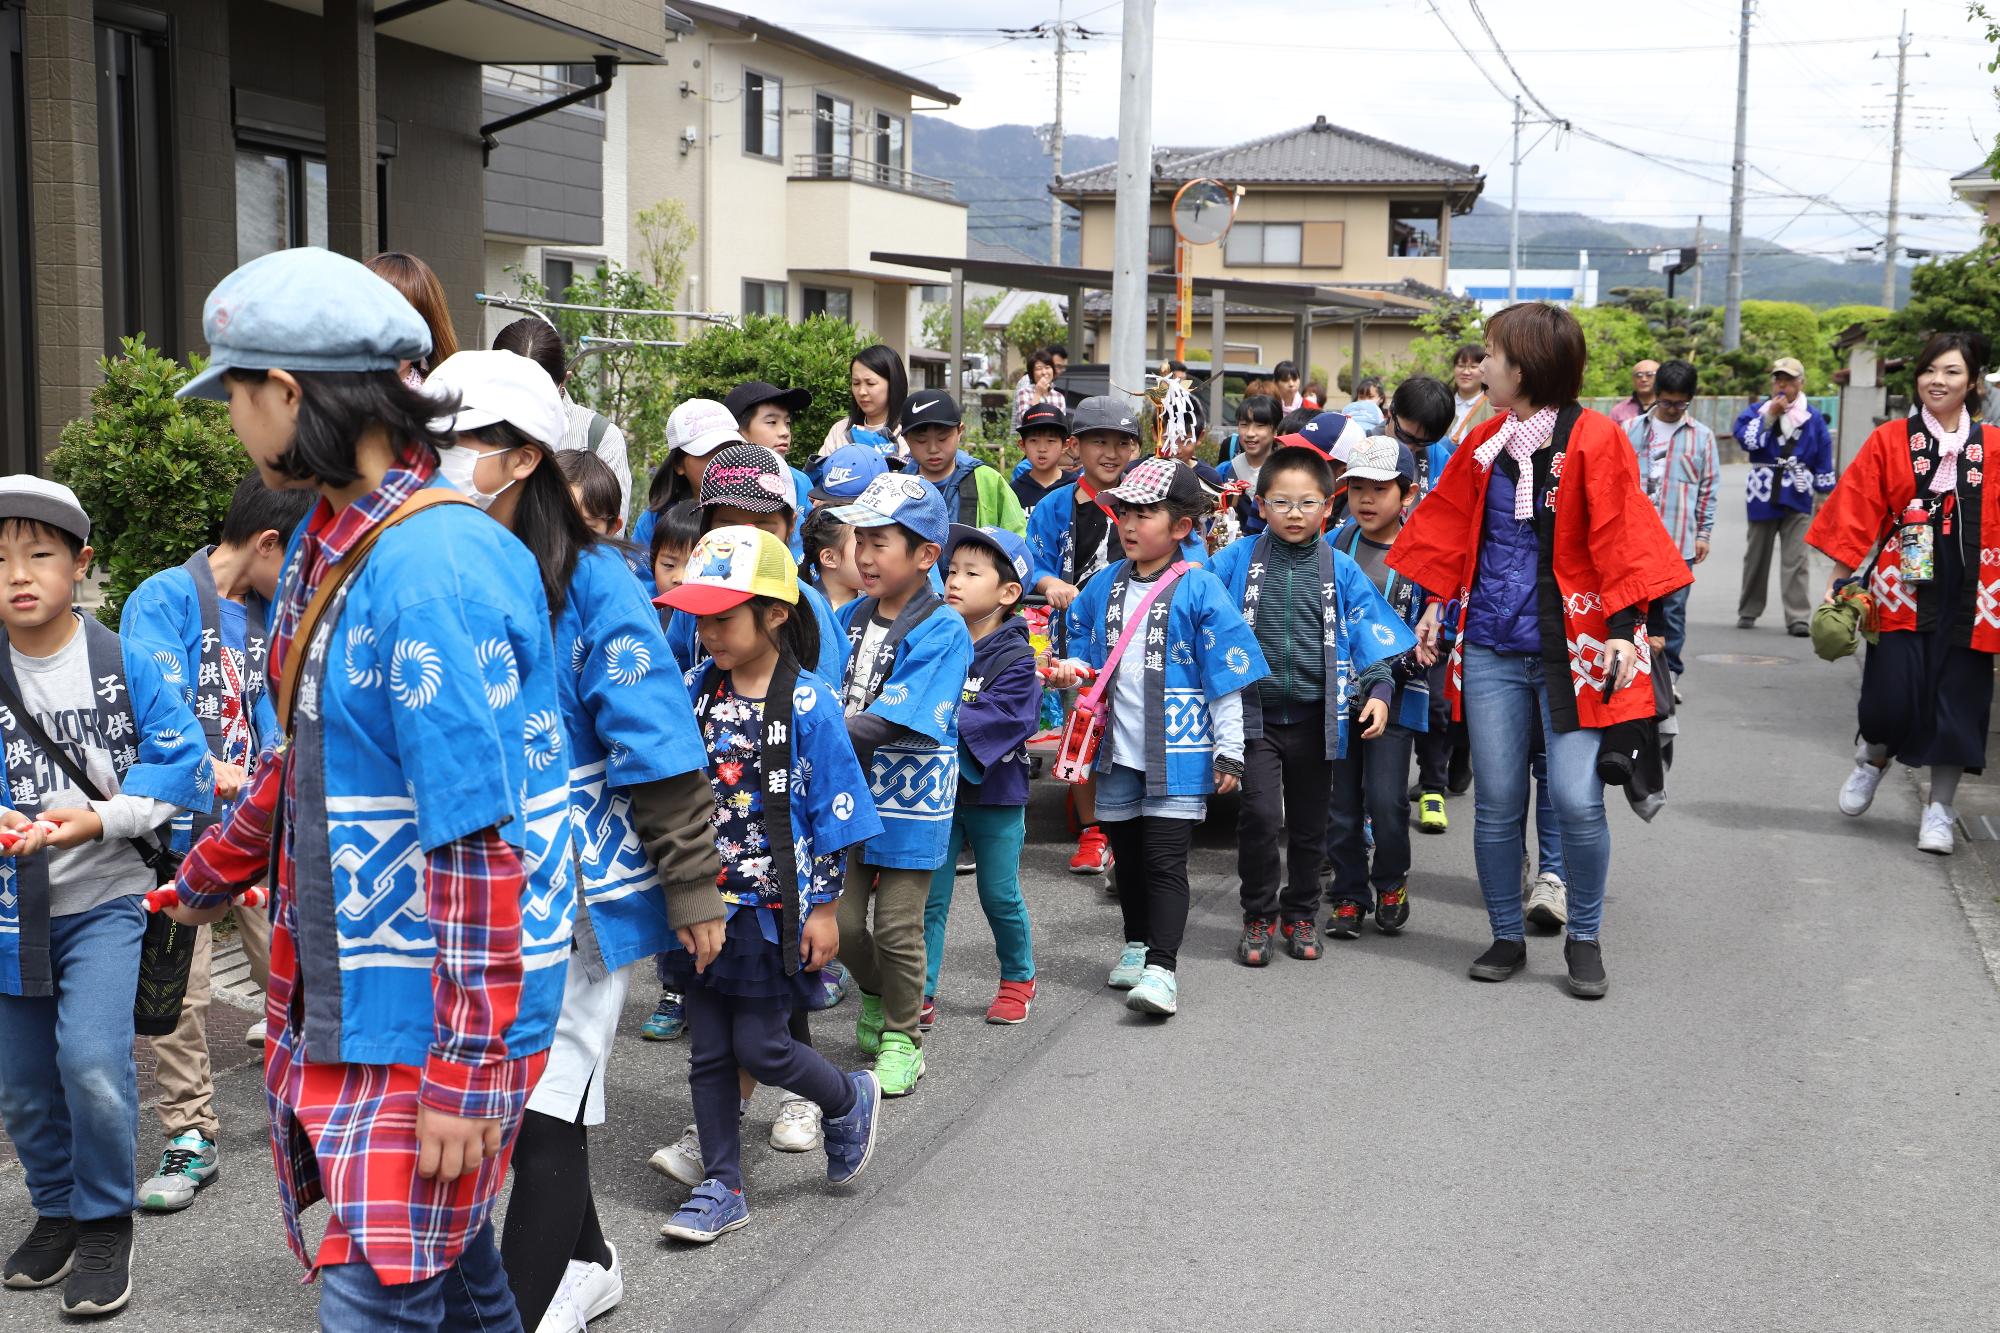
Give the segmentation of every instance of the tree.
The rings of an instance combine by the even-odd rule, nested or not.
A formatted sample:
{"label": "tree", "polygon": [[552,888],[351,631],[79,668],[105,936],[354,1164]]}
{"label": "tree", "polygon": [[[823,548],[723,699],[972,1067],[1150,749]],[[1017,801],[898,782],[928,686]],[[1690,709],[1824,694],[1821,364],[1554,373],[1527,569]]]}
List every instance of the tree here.
{"label": "tree", "polygon": [[681,200],[669,198],[641,211],[633,220],[638,237],[637,250],[641,268],[648,282],[671,301],[679,301],[685,287],[687,272],[686,257],[698,236],[698,230]]}
{"label": "tree", "polygon": [[1392,385],[1412,375],[1430,375],[1450,382],[1456,350],[1465,343],[1479,341],[1483,335],[1484,316],[1476,304],[1457,297],[1447,297],[1417,316],[1414,322],[1417,332],[1406,354],[1390,367],[1389,380]]}
{"label": "tree", "polygon": [[1024,362],[1033,352],[1060,342],[1066,333],[1066,327],[1053,304],[1046,300],[1039,300],[1022,308],[1007,325],[1004,336],[1007,345],[1016,351]]}
{"label": "tree", "polygon": [[2000,228],[1986,227],[1978,246],[1964,255],[1927,261],[1912,269],[1909,299],[1904,307],[1882,325],[1882,350],[1887,358],[1908,358],[1920,351],[1925,340],[1934,332],[1964,330],[1991,334],[2000,327]]}
{"label": "tree", "polygon": [[[987,331],[985,321],[1003,297],[998,291],[965,300],[963,314],[963,347],[966,352],[981,352],[997,360],[1001,350],[1002,334],[998,331]],[[948,352],[951,345],[949,303],[924,306],[921,318],[921,331],[925,347]]]}
{"label": "tree", "polygon": [[1574,311],[1585,337],[1588,357],[1582,393],[1584,397],[1621,396],[1630,392],[1630,367],[1638,361],[1657,358],[1658,350],[1654,335],[1645,318],[1635,311],[1617,306],[1601,305]]}
{"label": "tree", "polygon": [[235,488],[251,465],[233,433],[226,406],[206,399],[175,399],[174,393],[205,365],[198,356],[186,368],[146,344],[142,336],[122,340],[123,356],[99,360],[103,381],[92,391],[89,413],[66,424],[47,465],[52,478],[72,488],[92,522],[92,545],[105,577],[101,621],[115,630],[124,598],[152,573],[183,563],[195,550],[217,539]]}
{"label": "tree", "polygon": [[[793,419],[791,458],[801,464],[816,452],[831,424],[849,410],[848,373],[854,356],[877,339],[846,321],[819,314],[794,325],[782,316],[750,316],[739,327],[711,326],[673,353],[675,381],[672,402],[701,397],[722,400],[733,387],[749,379],[760,379],[789,388],[804,388],[811,393],[811,404]],[[635,476],[635,494],[642,492]]]}

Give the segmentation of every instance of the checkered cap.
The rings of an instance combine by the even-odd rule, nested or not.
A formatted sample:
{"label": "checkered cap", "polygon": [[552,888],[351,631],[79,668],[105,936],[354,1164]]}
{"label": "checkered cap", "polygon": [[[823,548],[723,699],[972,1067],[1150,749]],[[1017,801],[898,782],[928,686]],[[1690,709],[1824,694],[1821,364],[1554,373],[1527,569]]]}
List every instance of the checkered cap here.
{"label": "checkered cap", "polygon": [[1107,497],[1135,507],[1172,502],[1183,505],[1199,505],[1205,497],[1200,482],[1192,469],[1173,459],[1153,458],[1139,461],[1129,468],[1119,485],[1104,492]]}

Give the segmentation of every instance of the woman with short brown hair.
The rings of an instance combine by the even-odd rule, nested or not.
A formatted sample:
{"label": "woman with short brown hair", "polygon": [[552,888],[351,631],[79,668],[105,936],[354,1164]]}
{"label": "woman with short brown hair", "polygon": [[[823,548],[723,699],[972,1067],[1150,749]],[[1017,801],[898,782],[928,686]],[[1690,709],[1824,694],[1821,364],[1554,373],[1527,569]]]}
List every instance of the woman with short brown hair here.
{"label": "woman with short brown hair", "polygon": [[434,271],[419,257],[401,252],[382,252],[367,262],[366,267],[387,281],[399,291],[424,320],[432,335],[432,348],[428,356],[406,368],[405,374],[414,373],[419,383],[428,376],[430,369],[440,364],[459,350],[444,288]]}
{"label": "woman with short brown hair", "polygon": [[1568,884],[1565,956],[1570,989],[1579,997],[1600,997],[1608,989],[1598,938],[1611,847],[1597,765],[1602,728],[1655,715],[1643,621],[1649,604],[1691,581],[1687,569],[1642,488],[1630,442],[1608,417],[1577,405],[1588,351],[1576,318],[1556,306],[1533,303],[1508,307],[1487,323],[1482,377],[1497,417],[1472,430],[1392,546],[1387,563],[1432,593],[1433,600],[1418,627],[1420,652],[1436,653],[1441,607],[1456,598],[1460,618],[1446,694],[1468,727],[1476,779],[1474,853],[1494,941],[1469,969],[1476,980],[1502,981],[1526,963],[1521,883],[1530,754],[1538,732],[1546,749],[1548,780],[1559,822]]}

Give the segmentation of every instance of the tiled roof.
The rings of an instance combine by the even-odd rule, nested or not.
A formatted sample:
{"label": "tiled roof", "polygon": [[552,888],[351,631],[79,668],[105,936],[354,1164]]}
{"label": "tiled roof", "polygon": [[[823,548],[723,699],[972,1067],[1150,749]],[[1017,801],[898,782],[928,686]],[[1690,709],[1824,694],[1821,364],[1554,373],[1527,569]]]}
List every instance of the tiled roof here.
{"label": "tiled roof", "polygon": [[[1155,183],[1176,183],[1209,176],[1229,184],[1407,185],[1451,185],[1475,188],[1484,180],[1477,168],[1330,124],[1322,115],[1314,123],[1236,145],[1218,148],[1156,148],[1152,162]],[[1115,162],[1062,176],[1053,189],[1059,194],[1112,193],[1116,185]]]}

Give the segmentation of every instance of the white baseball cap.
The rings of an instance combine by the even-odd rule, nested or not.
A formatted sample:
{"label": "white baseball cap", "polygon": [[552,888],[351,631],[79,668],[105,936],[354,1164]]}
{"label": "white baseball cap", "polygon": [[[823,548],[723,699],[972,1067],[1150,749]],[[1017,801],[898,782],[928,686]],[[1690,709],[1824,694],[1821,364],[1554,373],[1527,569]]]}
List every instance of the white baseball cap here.
{"label": "white baseball cap", "polygon": [[567,425],[561,394],[540,363],[508,350],[471,350],[456,353],[435,368],[425,381],[423,393],[434,398],[457,397],[460,405],[455,414],[432,421],[433,428],[467,433],[504,421],[549,450],[558,449]]}
{"label": "white baseball cap", "polygon": [[675,407],[668,418],[666,433],[668,448],[695,457],[705,457],[725,445],[746,443],[734,417],[723,403],[706,399],[690,399]]}

